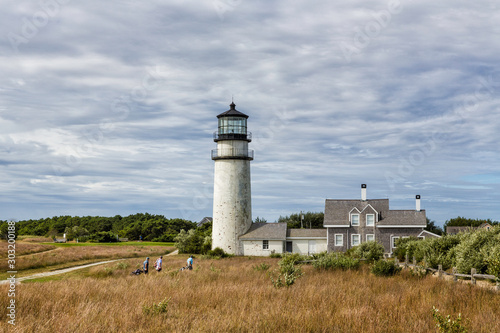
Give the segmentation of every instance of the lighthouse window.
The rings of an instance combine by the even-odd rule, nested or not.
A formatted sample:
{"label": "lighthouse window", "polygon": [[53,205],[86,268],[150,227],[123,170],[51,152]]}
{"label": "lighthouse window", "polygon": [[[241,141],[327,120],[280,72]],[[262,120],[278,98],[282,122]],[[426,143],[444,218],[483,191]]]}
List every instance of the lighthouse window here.
{"label": "lighthouse window", "polygon": [[246,119],[241,117],[222,117],[220,118],[219,119],[219,134],[247,134],[246,121]]}
{"label": "lighthouse window", "polygon": [[267,240],[263,240],[263,250],[268,250],[269,248],[269,241]]}

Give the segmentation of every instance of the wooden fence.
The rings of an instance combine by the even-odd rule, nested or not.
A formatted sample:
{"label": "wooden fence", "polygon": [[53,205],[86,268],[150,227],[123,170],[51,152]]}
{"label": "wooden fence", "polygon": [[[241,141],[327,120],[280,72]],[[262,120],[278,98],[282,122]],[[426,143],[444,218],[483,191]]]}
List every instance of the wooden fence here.
{"label": "wooden fence", "polygon": [[493,275],[483,274],[477,274],[476,269],[472,268],[470,274],[461,274],[457,272],[457,268],[453,266],[451,274],[447,272],[442,269],[442,265],[438,265],[438,270],[427,266],[426,260],[423,261],[423,265],[417,265],[415,257],[413,257],[413,263],[409,263],[408,256],[407,254],[403,263],[400,263],[396,257],[395,259],[395,263],[405,268],[414,267],[412,268],[420,267],[424,269],[433,273],[433,274],[437,272],[440,279],[444,275],[453,276],[453,282],[457,282],[459,277],[465,278],[471,280],[471,284],[475,285],[477,279],[481,279],[492,280],[496,281],[496,290],[500,292],[500,278]]}

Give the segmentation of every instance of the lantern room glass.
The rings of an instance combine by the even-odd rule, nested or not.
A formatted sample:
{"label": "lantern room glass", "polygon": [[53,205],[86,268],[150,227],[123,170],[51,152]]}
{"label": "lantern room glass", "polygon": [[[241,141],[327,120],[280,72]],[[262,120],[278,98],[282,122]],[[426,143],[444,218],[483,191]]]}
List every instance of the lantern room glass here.
{"label": "lantern room glass", "polygon": [[247,119],[243,117],[221,117],[218,121],[218,130],[219,134],[247,134]]}

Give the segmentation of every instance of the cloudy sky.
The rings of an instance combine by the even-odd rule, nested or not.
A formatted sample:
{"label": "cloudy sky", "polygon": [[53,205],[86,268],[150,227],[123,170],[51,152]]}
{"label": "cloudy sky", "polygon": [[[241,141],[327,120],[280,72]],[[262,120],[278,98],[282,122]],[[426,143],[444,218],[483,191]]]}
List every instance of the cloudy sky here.
{"label": "cloudy sky", "polygon": [[142,212],[196,220],[212,215],[213,165],[209,152],[216,147],[211,135],[217,128],[216,115],[227,110],[233,96],[238,110],[249,115],[248,125],[254,139],[249,145],[256,150],[252,168],[253,215],[271,220],[300,211],[323,211],[325,199],[359,199],[361,182],[368,184],[368,198],[390,198],[391,209],[414,209],[415,194],[420,194],[428,217],[440,224],[455,216],[500,220],[500,155],[498,143],[500,136],[500,5],[490,0],[396,1],[307,1],[225,0],[121,1],[21,0],[3,1],[0,18],[0,219],[24,219],[66,215],[125,215]]}

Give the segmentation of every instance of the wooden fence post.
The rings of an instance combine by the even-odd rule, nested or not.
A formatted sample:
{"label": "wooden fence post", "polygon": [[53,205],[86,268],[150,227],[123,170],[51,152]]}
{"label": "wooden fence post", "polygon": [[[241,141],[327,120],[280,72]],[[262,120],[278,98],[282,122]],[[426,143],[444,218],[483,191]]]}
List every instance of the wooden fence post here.
{"label": "wooden fence post", "polygon": [[443,271],[442,269],[442,265],[438,265],[438,277],[441,278],[442,278]]}
{"label": "wooden fence post", "polygon": [[414,255],[413,258],[413,264],[416,268],[416,259]]}
{"label": "wooden fence post", "polygon": [[476,275],[476,270],[477,269],[473,268],[471,270],[471,282],[474,286],[476,284],[476,280],[474,276],[475,273]]}
{"label": "wooden fence post", "polygon": [[424,256],[423,263],[424,269],[427,269],[427,262],[425,257]]}
{"label": "wooden fence post", "polygon": [[453,278],[453,282],[457,282],[458,280],[457,276],[456,275],[457,271],[456,267],[453,267],[452,270]]}
{"label": "wooden fence post", "polygon": [[405,255],[405,268],[407,268],[409,263],[409,257],[407,252]]}
{"label": "wooden fence post", "polygon": [[395,264],[398,265],[399,265],[399,261],[398,258],[395,258]]}

